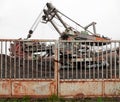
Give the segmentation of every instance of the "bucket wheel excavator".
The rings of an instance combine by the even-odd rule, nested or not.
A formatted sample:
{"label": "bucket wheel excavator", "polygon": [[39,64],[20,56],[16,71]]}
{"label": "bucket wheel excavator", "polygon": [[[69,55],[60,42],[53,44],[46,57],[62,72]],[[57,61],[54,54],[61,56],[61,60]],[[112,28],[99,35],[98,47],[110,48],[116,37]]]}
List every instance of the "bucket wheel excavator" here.
{"label": "bucket wheel excavator", "polygon": [[[73,40],[75,40],[79,41],[79,40],[83,41],[82,44],[82,46],[78,45],[77,46],[78,52],[81,50],[79,49],[86,50],[86,52],[81,51],[83,55],[88,53],[90,49],[89,46],[103,46],[107,44],[109,44],[110,39],[109,38],[102,35],[102,36],[96,33],[96,26],[95,28],[96,22],[93,22],[84,27],[82,26],[78,23],[67,16],[54,7],[51,3],[46,3],[46,6],[42,11],[29,31],[29,35],[28,33],[26,40],[30,38],[34,32],[40,21],[41,22],[47,24],[47,23],[51,23],[52,25],[59,34],[60,35],[59,40],[64,40],[69,42]],[[94,60],[94,63],[98,64],[97,61],[98,58],[100,63],[106,63],[106,61],[104,62],[104,58],[99,57],[99,58],[95,56],[90,55],[90,57],[88,58],[83,56],[82,58],[78,58],[80,57],[74,59],[74,56],[72,56],[76,54],[72,53],[63,52],[63,47],[62,49],[60,45],[60,53],[61,55],[60,60],[67,58],[64,56],[69,56],[71,62],[68,63],[74,63],[75,59],[77,61],[78,59],[78,63],[87,63],[86,60],[87,58],[88,62],[93,63]],[[28,47],[25,48],[25,46],[24,47],[24,49],[22,45],[23,44],[19,44],[19,46],[18,48],[18,44],[14,44],[14,43],[11,45],[10,52],[12,56],[15,56],[15,52],[13,51],[16,51],[16,56],[24,56],[19,54],[21,53],[24,54],[24,52],[27,56],[27,48],[30,48],[30,45],[32,49],[33,47],[33,44],[28,43],[24,44]],[[71,22],[83,29],[84,30],[80,31],[77,30],[73,27],[68,24],[63,20],[61,16],[62,16],[66,19],[67,19]],[[54,20],[56,20],[61,23],[61,24],[63,27],[62,31]],[[37,44],[37,45],[40,49],[41,46],[47,47],[45,44],[41,45],[41,43]],[[91,27],[93,28],[93,32],[89,31],[88,28]],[[85,41],[91,41],[89,42],[83,42]],[[52,51],[49,52],[53,52],[52,49],[49,49]],[[24,42],[19,42],[19,43],[23,43]],[[36,43],[34,44],[35,45],[34,48],[36,45]],[[30,49],[29,49],[29,53],[30,53]],[[69,48],[71,46],[70,44]],[[20,46],[20,45],[21,45],[21,49]],[[84,60],[79,60],[82,59]],[[52,48],[52,46],[50,47]],[[35,47],[34,49],[36,49]],[[35,50],[34,52],[36,52]],[[53,54],[55,53],[51,53]],[[77,54],[76,56],[78,56]],[[107,42],[109,43],[106,43]],[[15,49],[17,50],[14,50]],[[64,53],[66,54],[63,54]]]}

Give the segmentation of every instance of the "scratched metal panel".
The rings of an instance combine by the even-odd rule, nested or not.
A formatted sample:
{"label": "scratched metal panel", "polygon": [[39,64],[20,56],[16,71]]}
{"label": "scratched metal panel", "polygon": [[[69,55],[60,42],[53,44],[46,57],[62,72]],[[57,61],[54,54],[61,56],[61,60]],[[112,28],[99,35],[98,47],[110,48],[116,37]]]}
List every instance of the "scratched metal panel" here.
{"label": "scratched metal panel", "polygon": [[105,82],[105,96],[120,96],[120,81],[112,81],[110,82]]}
{"label": "scratched metal panel", "polygon": [[11,89],[10,84],[11,86],[10,81],[4,81],[0,80],[0,96],[6,96],[7,94],[7,96],[11,95]]}
{"label": "scratched metal panel", "polygon": [[64,82],[60,83],[60,95],[66,97],[84,97],[88,96],[86,97],[93,96],[102,96],[102,82],[90,82],[84,81],[86,82],[78,81],[79,82],[75,81],[77,82],[71,81],[73,82],[70,81],[68,82]]}
{"label": "scratched metal panel", "polygon": [[55,85],[53,81],[13,81],[12,84],[12,95],[15,96],[22,96],[26,95],[33,96],[45,96],[54,94],[55,90]]}

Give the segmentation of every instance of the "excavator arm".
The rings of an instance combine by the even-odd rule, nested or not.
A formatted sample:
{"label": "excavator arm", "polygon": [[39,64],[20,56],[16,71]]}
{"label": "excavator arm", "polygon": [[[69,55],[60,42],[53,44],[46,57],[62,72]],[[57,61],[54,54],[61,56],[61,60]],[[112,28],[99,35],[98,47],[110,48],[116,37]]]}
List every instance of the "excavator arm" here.
{"label": "excavator arm", "polygon": [[[47,23],[50,22],[56,30],[60,35],[60,36],[62,40],[67,40],[65,39],[64,39],[67,35],[68,39],[70,35],[70,38],[72,34],[73,39],[76,40],[90,40],[99,41],[103,41],[110,40],[109,38],[101,36],[96,33],[96,26],[95,28],[96,22],[93,22],[84,27],[79,24],[70,18],[66,16],[66,15],[62,13],[54,7],[51,3],[47,3],[46,5],[46,9],[43,9],[43,13],[44,13],[42,17],[42,21],[43,23]],[[83,32],[77,30],[73,27],[72,27],[65,23],[63,19],[62,20],[61,15],[65,17],[80,27],[85,31],[81,31]],[[64,31],[60,31],[59,27],[54,22],[53,20],[54,18],[60,21],[60,22],[63,26],[65,29]],[[89,31],[88,28],[92,26],[93,28],[93,32]]]}
{"label": "excavator arm", "polygon": [[64,21],[63,21],[61,17],[60,17],[58,12],[59,12],[51,3],[47,3],[46,5],[47,7],[48,8],[43,10],[44,14],[42,17],[43,22],[45,23],[50,22],[54,27],[59,34],[62,35],[62,33],[53,21],[53,18],[57,18],[62,24],[65,28],[66,30],[68,28]]}

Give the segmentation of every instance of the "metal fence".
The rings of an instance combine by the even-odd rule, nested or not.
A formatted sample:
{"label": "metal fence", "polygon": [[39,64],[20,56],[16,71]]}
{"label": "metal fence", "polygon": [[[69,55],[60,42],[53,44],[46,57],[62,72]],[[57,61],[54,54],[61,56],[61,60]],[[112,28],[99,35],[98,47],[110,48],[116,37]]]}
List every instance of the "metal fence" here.
{"label": "metal fence", "polygon": [[36,79],[41,78],[54,78],[54,57],[53,52],[54,54],[55,41],[43,41],[35,40],[31,41],[13,40],[1,40],[0,43],[0,49],[1,47],[0,56],[0,78],[32,78]]}
{"label": "metal fence", "polygon": [[120,78],[120,56],[119,52],[120,48],[120,43],[119,41],[101,42],[82,41],[70,41],[72,42],[65,41],[61,41],[59,44],[59,55],[61,64],[60,65],[60,71],[61,69],[60,78],[63,79],[105,79]]}
{"label": "metal fence", "polygon": [[96,97],[101,96],[119,96],[120,84],[120,52],[120,41],[94,42],[96,41],[67,41],[45,40],[26,40],[0,39],[0,96],[7,96],[11,97],[15,96],[23,96],[25,95],[43,97],[43,96],[47,97],[53,94],[57,94],[64,97],[72,97],[70,96],[77,97],[86,96],[90,97],[92,96]]}
{"label": "metal fence", "polygon": [[[1,47],[0,56],[0,78],[54,78],[54,63],[55,61],[59,63],[60,74],[60,78],[63,79],[99,79],[103,78],[107,79],[116,78],[120,78],[120,63],[119,59],[120,57],[119,50],[120,42],[116,41],[106,42],[101,42],[81,41],[60,41],[58,44],[54,41],[43,41],[35,40],[31,41],[15,40],[14,41],[10,40],[1,40],[0,43],[0,49]],[[57,55],[55,55],[55,50],[59,51]],[[55,60],[55,56],[57,56],[58,60]]]}

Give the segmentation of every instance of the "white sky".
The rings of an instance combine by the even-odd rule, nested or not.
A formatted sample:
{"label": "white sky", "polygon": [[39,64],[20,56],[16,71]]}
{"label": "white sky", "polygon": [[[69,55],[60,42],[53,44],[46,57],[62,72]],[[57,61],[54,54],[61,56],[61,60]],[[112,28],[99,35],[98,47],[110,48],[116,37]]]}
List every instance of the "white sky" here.
{"label": "white sky", "polygon": [[[85,26],[93,21],[97,22],[96,28],[98,33],[102,35],[107,36],[113,39],[114,40],[120,40],[120,0],[0,0],[0,39],[5,38],[5,39],[12,38],[18,39],[19,38],[26,38],[29,30],[37,17],[47,2],[50,2],[60,11],[80,24],[83,26]],[[48,24],[44,24],[40,23],[33,35],[32,38],[32,39],[36,38],[37,39],[56,39],[60,36],[59,35],[52,26],[53,25]]]}

